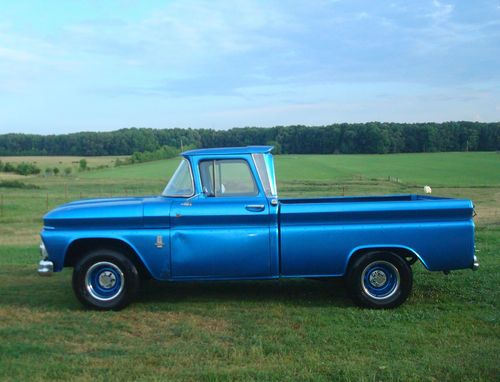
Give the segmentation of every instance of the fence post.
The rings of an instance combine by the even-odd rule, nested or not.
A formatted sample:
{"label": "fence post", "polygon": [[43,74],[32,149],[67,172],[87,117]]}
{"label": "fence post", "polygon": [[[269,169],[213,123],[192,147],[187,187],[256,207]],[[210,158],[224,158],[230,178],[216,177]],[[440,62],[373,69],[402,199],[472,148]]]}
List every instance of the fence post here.
{"label": "fence post", "polygon": [[0,216],[4,217],[3,216],[3,211],[4,197],[2,193],[0,196]]}
{"label": "fence post", "polygon": [[65,201],[69,200],[68,199],[68,187],[66,182],[65,184]]}
{"label": "fence post", "polygon": [[46,197],[46,211],[48,211],[49,196],[47,192]]}

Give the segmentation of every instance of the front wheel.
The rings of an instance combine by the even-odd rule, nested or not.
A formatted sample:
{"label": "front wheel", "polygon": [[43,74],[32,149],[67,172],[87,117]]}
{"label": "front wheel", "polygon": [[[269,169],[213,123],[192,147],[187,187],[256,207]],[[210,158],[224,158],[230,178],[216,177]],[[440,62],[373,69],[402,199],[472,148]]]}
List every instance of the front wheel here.
{"label": "front wheel", "polygon": [[412,271],[407,261],[394,253],[386,252],[373,252],[358,257],[354,261],[350,268],[347,280],[349,291],[354,302],[361,306],[372,308],[394,308],[402,304],[408,297],[412,288]]}
{"label": "front wheel", "polygon": [[72,284],[76,296],[83,304],[91,308],[102,310],[118,310],[127,306],[136,296],[139,289],[140,279],[139,274],[135,266],[127,257],[120,253],[115,251],[102,249],[90,252],[84,256],[74,267]]}

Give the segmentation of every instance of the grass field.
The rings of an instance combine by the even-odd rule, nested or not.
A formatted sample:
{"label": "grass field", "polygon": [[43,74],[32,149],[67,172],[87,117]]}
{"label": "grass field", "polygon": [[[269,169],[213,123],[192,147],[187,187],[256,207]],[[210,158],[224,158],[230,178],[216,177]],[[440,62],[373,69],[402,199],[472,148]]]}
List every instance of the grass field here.
{"label": "grass field", "polygon": [[[283,196],[400,193],[421,192],[424,185],[431,185],[434,195],[472,198],[477,206],[477,242],[481,264],[479,272],[458,271],[448,275],[427,272],[420,266],[415,267],[414,291],[408,302],[396,311],[371,311],[353,307],[339,281],[332,284],[303,280],[268,282],[163,284],[147,281],[138,302],[122,312],[94,312],[83,310],[73,295],[70,284],[71,271],[67,270],[46,280],[36,275],[38,233],[44,211],[66,201],[82,197],[159,194],[179,161],[171,160],[78,173],[70,177],[20,177],[23,183],[37,185],[40,189],[0,189],[3,206],[0,212],[0,380],[72,379],[149,380],[367,380],[429,380],[498,380],[500,376],[498,352],[500,341],[499,315],[498,311],[500,271],[500,155],[493,153],[438,153],[423,154],[320,156],[281,156],[276,158],[279,192]],[[48,167],[61,159],[42,158]]]}
{"label": "grass field", "polygon": [[[90,157],[82,156],[84,157],[66,156],[4,156],[0,158],[3,163],[9,162],[13,164],[18,164],[24,162],[34,164],[43,171],[47,168],[51,168],[58,167],[62,175],[64,169],[67,167],[71,167],[73,172],[77,171],[79,167],[79,161],[84,158],[87,162],[89,168],[94,168],[102,166],[114,167],[116,160],[126,158],[123,156],[110,156]],[[12,174],[0,173],[0,180],[5,177],[6,174],[8,176]]]}
{"label": "grass field", "polygon": [[[414,185],[422,185],[429,184],[441,186],[500,186],[500,154],[491,152],[485,153],[448,153],[373,155],[290,155],[275,157],[277,177],[280,182],[322,181],[341,182],[361,178],[368,180],[380,179],[384,180],[389,176],[397,178],[402,182]],[[169,160],[145,163],[132,166],[125,166],[86,173],[84,177],[98,179],[104,176],[115,179],[130,178],[134,179],[169,178],[178,164],[178,158]]]}

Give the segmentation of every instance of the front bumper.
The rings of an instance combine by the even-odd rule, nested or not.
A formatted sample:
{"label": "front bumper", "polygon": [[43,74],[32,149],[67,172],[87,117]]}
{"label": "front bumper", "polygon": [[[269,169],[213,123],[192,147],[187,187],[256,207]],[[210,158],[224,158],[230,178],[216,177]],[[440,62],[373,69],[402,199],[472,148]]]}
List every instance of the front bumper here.
{"label": "front bumper", "polygon": [[39,263],[38,270],[38,274],[41,276],[50,276],[53,274],[54,266],[53,262],[49,260],[48,259],[48,254],[44,245],[43,242],[39,245],[40,251],[41,260]]}
{"label": "front bumper", "polygon": [[38,270],[38,274],[41,276],[50,276],[54,273],[53,272],[54,267],[53,262],[46,260],[41,260],[39,263]]}
{"label": "front bumper", "polygon": [[477,256],[474,256],[474,260],[472,265],[471,268],[474,271],[478,270],[479,266],[479,262]]}

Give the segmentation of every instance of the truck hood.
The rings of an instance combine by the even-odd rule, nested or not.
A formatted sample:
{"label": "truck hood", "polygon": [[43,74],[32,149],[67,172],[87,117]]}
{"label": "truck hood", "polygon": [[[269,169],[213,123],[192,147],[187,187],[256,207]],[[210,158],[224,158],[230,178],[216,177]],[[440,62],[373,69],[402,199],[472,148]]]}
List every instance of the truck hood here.
{"label": "truck hood", "polygon": [[111,228],[115,229],[126,228],[143,228],[145,220],[147,223],[150,212],[145,215],[144,211],[151,211],[151,208],[144,207],[149,205],[164,206],[158,212],[158,207],[152,209],[155,211],[154,215],[160,214],[168,221],[170,202],[167,198],[154,196],[152,197],[124,197],[80,200],[61,205],[46,214],[43,219],[45,229],[52,229],[58,228],[62,229],[84,227],[88,229]]}

